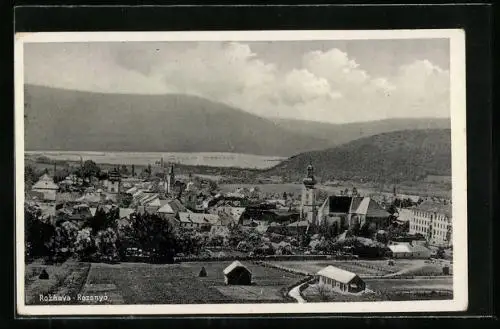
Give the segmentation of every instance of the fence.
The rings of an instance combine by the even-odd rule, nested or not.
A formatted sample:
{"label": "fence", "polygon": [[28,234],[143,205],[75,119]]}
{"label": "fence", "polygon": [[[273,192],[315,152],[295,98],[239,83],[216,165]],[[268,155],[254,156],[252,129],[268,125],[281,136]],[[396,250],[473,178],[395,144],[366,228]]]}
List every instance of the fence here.
{"label": "fence", "polygon": [[330,259],[325,255],[269,255],[267,256],[224,256],[218,257],[214,256],[210,257],[190,256],[182,257],[175,257],[174,259],[179,262],[187,262],[210,261],[231,261],[235,260],[246,261],[262,261],[266,260],[271,261],[288,261],[319,260],[323,260]]}

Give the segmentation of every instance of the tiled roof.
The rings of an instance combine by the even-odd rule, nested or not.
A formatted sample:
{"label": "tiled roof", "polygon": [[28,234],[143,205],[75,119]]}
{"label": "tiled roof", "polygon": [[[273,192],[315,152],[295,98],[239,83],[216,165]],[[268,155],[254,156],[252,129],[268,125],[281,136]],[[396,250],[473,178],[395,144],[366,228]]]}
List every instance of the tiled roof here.
{"label": "tiled roof", "polygon": [[179,219],[181,222],[190,223],[205,224],[209,224],[214,225],[219,223],[221,218],[217,215],[211,214],[197,213],[179,212]]}
{"label": "tiled roof", "polygon": [[37,189],[52,190],[56,190],[59,188],[57,184],[53,183],[52,181],[46,180],[40,180],[32,186],[32,189]]}
{"label": "tiled roof", "polygon": [[430,212],[443,214],[449,217],[453,216],[452,215],[452,206],[449,202],[445,204],[441,202],[423,201],[420,205],[415,208],[415,210],[420,211]]}

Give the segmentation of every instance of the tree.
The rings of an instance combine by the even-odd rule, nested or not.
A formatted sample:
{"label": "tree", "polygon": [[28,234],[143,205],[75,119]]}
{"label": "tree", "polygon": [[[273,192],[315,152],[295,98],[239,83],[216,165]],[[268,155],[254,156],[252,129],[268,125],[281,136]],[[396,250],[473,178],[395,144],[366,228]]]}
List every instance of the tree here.
{"label": "tree", "polygon": [[441,259],[445,258],[445,251],[443,247],[439,247],[437,251],[436,252],[436,258],[440,258]]}
{"label": "tree", "polygon": [[132,177],[135,177],[136,173],[135,175],[135,166],[133,163],[132,166],[131,173],[132,171],[131,175],[132,173]]}
{"label": "tree", "polygon": [[100,169],[94,161],[90,160],[86,160],[83,165],[81,174],[83,178],[85,178],[89,179],[92,177],[98,177],[99,173],[100,173]]}
{"label": "tree", "polygon": [[92,232],[95,236],[99,231],[105,230],[108,228],[116,228],[116,221],[119,217],[119,208],[115,207],[106,212],[103,207],[98,207],[96,211],[94,216],[89,220],[88,225],[92,230]]}
{"label": "tree", "polygon": [[169,221],[167,221],[155,214],[146,214],[135,214],[132,220],[132,223],[130,231],[130,240],[144,251],[148,251],[152,256],[152,260],[159,262],[173,262],[173,258],[178,244],[173,228]]}
{"label": "tree", "polygon": [[128,169],[126,165],[122,165],[120,170],[120,174],[124,175],[128,175],[129,173]]}
{"label": "tree", "polygon": [[387,210],[387,212],[391,215],[393,215],[398,212],[396,205],[394,204],[395,203],[391,204]]}
{"label": "tree", "polygon": [[118,236],[115,230],[111,228],[107,228],[106,230],[99,231],[96,235],[95,239],[95,243],[97,251],[97,256],[101,259],[107,261],[115,261],[119,258],[118,253],[117,244]]}
{"label": "tree", "polygon": [[26,256],[28,259],[38,257],[50,256],[51,252],[51,245],[55,230],[54,226],[42,220],[42,214],[40,208],[25,205],[25,214],[24,218],[25,222],[25,232]]}
{"label": "tree", "polygon": [[218,188],[218,183],[213,180],[208,180],[209,188],[210,191],[216,191]]}
{"label": "tree", "polygon": [[57,170],[54,174],[54,175],[53,179],[54,183],[58,183],[64,180],[69,175],[69,171],[67,169],[63,169],[61,170]]}
{"label": "tree", "polygon": [[74,254],[79,229],[77,225],[70,221],[63,221],[60,225],[56,226],[54,234],[51,241],[51,252],[52,260],[56,262],[63,262],[69,257]]}
{"label": "tree", "polygon": [[120,202],[119,207],[122,208],[128,208],[131,204],[133,200],[133,196],[130,194],[125,193],[121,193],[120,196]]}
{"label": "tree", "polygon": [[325,302],[328,301],[330,296],[331,296],[332,292],[331,288],[327,285],[322,283],[317,283],[319,284],[314,285],[313,291],[317,294],[321,301]]}
{"label": "tree", "polygon": [[25,183],[25,187],[30,188],[38,180],[40,176],[39,174],[33,166],[29,165],[28,165],[26,166],[25,167],[24,175]]}
{"label": "tree", "polygon": [[96,251],[95,243],[91,228],[84,228],[78,231],[76,240],[75,245],[75,251],[81,261],[90,261],[93,255]]}

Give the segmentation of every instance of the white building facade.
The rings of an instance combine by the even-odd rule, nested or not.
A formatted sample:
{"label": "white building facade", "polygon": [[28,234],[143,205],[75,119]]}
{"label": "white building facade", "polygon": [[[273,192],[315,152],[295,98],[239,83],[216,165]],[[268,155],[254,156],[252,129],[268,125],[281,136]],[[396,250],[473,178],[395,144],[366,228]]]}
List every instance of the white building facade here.
{"label": "white building facade", "polygon": [[422,234],[430,245],[441,247],[448,247],[452,246],[452,227],[451,204],[434,204],[425,202],[413,210],[413,215],[410,219],[409,228],[409,234]]}
{"label": "white building facade", "polygon": [[317,197],[316,180],[314,176],[314,168],[311,163],[307,168],[307,176],[303,180],[303,185],[301,199],[301,220],[311,223],[315,222],[317,218],[318,208],[317,201]]}

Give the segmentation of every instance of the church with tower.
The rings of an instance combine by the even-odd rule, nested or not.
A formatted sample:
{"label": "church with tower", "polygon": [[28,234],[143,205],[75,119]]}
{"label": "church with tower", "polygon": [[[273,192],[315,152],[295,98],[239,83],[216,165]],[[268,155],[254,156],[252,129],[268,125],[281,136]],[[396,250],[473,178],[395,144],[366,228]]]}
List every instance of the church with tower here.
{"label": "church with tower", "polygon": [[307,174],[303,181],[302,193],[301,198],[301,207],[300,212],[302,221],[306,221],[313,225],[316,221],[317,215],[317,193],[316,184],[317,182],[314,176],[314,168],[311,162],[307,168]]}

